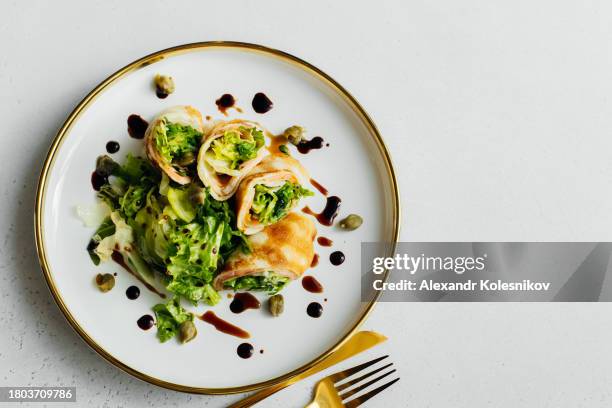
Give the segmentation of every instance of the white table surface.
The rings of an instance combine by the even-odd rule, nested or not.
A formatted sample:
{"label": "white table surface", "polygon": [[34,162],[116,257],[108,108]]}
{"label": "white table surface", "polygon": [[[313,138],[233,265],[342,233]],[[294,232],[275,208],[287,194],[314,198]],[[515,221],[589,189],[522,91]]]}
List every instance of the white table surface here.
{"label": "white table surface", "polygon": [[[377,123],[393,155],[401,187],[404,240],[529,241],[612,241],[612,3],[608,1],[499,0],[325,1],[292,2],[284,1],[44,1],[4,0],[0,17],[0,115],[1,123],[0,228],[0,386],[76,385],[79,405],[119,407],[218,407],[237,400],[237,396],[209,397],[166,391],[133,378],[99,358],[70,328],[55,305],[44,282],[35,255],[32,216],[37,175],[53,135],[76,103],[109,73],[150,52],[183,43],[220,39],[254,42],[288,51],[309,61],[333,76],[356,96]],[[375,407],[606,407],[612,404],[612,306],[608,304],[379,304],[364,327],[385,333],[391,340],[367,355],[391,354],[402,380],[365,406]],[[262,402],[261,407],[291,407],[306,404],[315,377]]]}

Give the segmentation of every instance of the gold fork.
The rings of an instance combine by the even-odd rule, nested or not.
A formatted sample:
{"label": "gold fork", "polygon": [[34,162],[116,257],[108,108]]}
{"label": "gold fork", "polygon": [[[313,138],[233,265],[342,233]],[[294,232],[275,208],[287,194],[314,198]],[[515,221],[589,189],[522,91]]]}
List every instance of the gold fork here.
{"label": "gold fork", "polygon": [[342,381],[388,357],[389,356],[383,356],[349,369],[328,376],[319,381],[315,389],[315,393],[314,400],[304,408],[353,408],[357,407],[384,390],[399,380],[399,377],[361,395],[347,402],[342,402],[347,400],[361,391],[388,376],[397,370],[393,369],[377,377],[355,387],[345,392],[341,392],[386,369],[392,366],[393,362],[371,371],[358,377],[342,383]]}
{"label": "gold fork", "polygon": [[263,389],[229,406],[228,408],[248,408],[261,401],[271,395],[303,379],[341,362],[377,345],[387,340],[387,338],[381,334],[370,331],[359,331],[350,338],[327,358],[304,372],[279,383]]}

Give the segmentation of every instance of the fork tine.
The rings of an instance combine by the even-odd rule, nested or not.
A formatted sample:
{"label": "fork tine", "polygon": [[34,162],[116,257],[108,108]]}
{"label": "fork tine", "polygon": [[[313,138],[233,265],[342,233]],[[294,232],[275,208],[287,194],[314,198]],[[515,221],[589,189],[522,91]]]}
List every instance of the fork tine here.
{"label": "fork tine", "polygon": [[338,392],[360,382],[365,379],[389,367],[393,365],[393,363],[390,363],[382,367],[372,371],[357,378],[349,381],[340,385],[336,386],[335,387]]}
{"label": "fork tine", "polygon": [[352,400],[344,404],[345,408],[354,408],[359,406],[368,400],[384,390],[389,387],[401,378],[397,378],[391,381]]}
{"label": "fork tine", "polygon": [[383,356],[349,369],[333,374],[327,377],[334,383],[346,378],[372,365],[388,357],[388,355]]}
{"label": "fork tine", "polygon": [[395,372],[396,370],[394,369],[376,378],[356,387],[355,388],[344,393],[340,395],[339,395],[342,400],[344,400],[360,391],[377,382],[383,378]]}

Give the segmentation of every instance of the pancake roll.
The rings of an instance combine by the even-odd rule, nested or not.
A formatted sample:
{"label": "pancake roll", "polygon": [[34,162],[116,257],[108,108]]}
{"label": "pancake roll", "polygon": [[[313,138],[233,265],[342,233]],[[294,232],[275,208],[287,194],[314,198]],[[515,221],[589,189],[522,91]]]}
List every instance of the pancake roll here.
{"label": "pancake roll", "polygon": [[247,238],[251,249],[250,254],[239,250],[232,254],[214,280],[213,285],[218,290],[228,289],[237,291],[258,290],[265,291],[269,294],[276,293],[292,280],[298,279],[310,267],[314,254],[314,240],[317,233],[314,222],[310,218],[294,212],[289,214],[280,221],[272,225],[265,227],[262,231]]}

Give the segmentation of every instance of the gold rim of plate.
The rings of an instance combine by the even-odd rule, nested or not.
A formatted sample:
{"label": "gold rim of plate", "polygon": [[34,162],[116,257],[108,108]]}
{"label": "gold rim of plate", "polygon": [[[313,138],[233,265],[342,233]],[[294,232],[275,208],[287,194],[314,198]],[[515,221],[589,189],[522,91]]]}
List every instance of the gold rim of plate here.
{"label": "gold rim of plate", "polygon": [[[333,79],[315,66],[288,53],[256,44],[226,41],[212,41],[181,45],[156,52],[137,60],[118,70],[102,82],[81,101],[68,117],[56,135],[46,157],[38,183],[35,210],[35,230],[36,246],[40,265],[49,288],[58,306],[72,327],[90,347],[112,364],[138,378],[158,386],[177,391],[194,393],[215,395],[239,393],[257,390],[285,381],[311,368],[334,352],[357,331],[371,311],[378,298],[378,294],[366,305],[362,314],[339,342],[310,362],[290,372],[272,379],[252,384],[234,387],[216,388],[206,388],[186,386],[169,382],[152,377],[129,366],[120,361],[95,342],[79,324],[69,310],[55,284],[46,256],[43,234],[43,205],[45,198],[47,178],[55,160],[56,154],[73,125],[83,111],[106,89],[129,73],[162,60],[168,57],[189,52],[224,48],[259,53],[287,62],[317,77],[337,92],[360,118],[374,137],[380,151],[385,159],[385,168],[393,191],[392,242],[396,242],[399,236],[400,216],[399,194],[396,177],[391,161],[390,155],[377,128],[367,113],[351,94]],[[387,279],[386,273],[383,280]]]}

